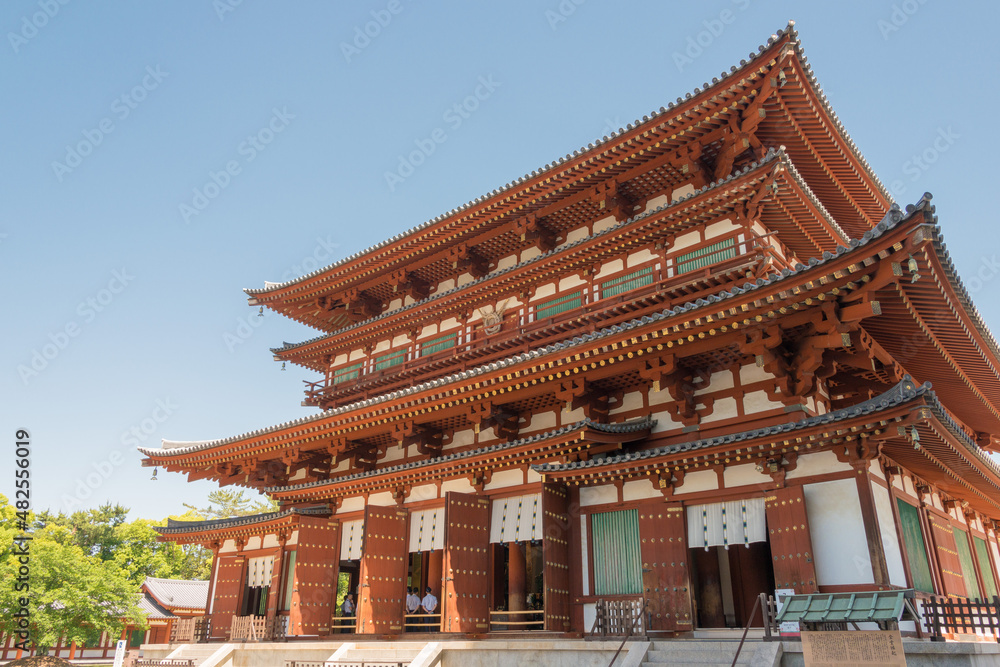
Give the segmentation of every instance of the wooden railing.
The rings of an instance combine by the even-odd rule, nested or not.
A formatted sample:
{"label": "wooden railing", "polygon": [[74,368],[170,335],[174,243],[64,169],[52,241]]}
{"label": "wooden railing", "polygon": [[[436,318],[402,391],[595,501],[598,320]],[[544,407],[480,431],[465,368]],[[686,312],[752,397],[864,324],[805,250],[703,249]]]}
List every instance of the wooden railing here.
{"label": "wooden railing", "polygon": [[986,636],[1000,643],[1000,598],[994,596],[992,601],[952,599],[935,596],[923,600],[922,615],[932,636],[932,641],[945,641],[948,635],[971,635]]}
{"label": "wooden railing", "polygon": [[161,660],[151,659],[139,659],[132,663],[134,667],[194,667],[194,660],[190,659],[180,660],[182,659],[165,659]]}
{"label": "wooden railing", "polygon": [[332,634],[354,633],[356,628],[357,620],[357,616],[336,616],[331,619],[330,628]]}
{"label": "wooden railing", "polygon": [[285,639],[287,617],[279,616],[270,619],[258,616],[235,616],[232,620],[231,630],[228,641],[281,641]]}
{"label": "wooden railing", "polygon": [[544,610],[522,610],[520,611],[490,611],[490,632],[544,630]]}
{"label": "wooden railing", "polygon": [[604,637],[627,637],[636,634],[645,634],[645,620],[644,613],[647,602],[642,598],[610,600],[599,599],[596,604],[596,617],[595,622],[590,631],[590,635]]}
{"label": "wooden railing", "polygon": [[405,614],[404,619],[404,630],[410,632],[439,632],[441,624],[441,613],[436,614]]}
{"label": "wooden railing", "polygon": [[172,644],[177,643],[184,643],[203,642],[208,640],[210,627],[209,623],[210,617],[206,616],[198,617],[180,618],[174,621],[171,627],[169,642]]}
{"label": "wooden railing", "polygon": [[[306,404],[316,405],[337,394],[356,394],[356,384],[372,382],[431,365],[440,364],[442,359],[449,358],[482,346],[488,341],[491,346],[516,338],[545,330],[566,321],[586,316],[596,321],[604,317],[610,319],[601,325],[614,324],[617,315],[625,305],[651,297],[662,302],[664,292],[691,283],[709,279],[739,269],[741,278],[743,269],[767,259],[779,270],[787,265],[768,244],[766,238],[753,238],[741,240],[734,236],[711,240],[715,244],[724,243],[735,252],[732,257],[678,273],[675,255],[667,256],[667,266],[654,271],[654,280],[647,285],[602,298],[583,289],[584,297],[581,306],[544,318],[535,320],[534,305],[508,311],[507,318],[514,316],[518,319],[517,325],[485,338],[476,334],[461,337],[455,346],[428,356],[412,355],[417,346],[410,350],[407,361],[381,370],[373,370],[371,364],[363,364],[356,379],[335,383],[326,379],[314,382],[306,381]],[[501,345],[497,352],[478,357],[469,362],[477,365],[489,362],[495,358],[509,356],[510,349]],[[379,393],[391,390],[395,385],[390,384],[378,388]],[[409,387],[414,382],[410,377],[398,384]],[[709,255],[718,254],[722,250],[715,248]],[[694,295],[686,294],[681,299],[688,300]],[[637,315],[627,315],[626,320]],[[459,370],[466,370],[464,363]]]}

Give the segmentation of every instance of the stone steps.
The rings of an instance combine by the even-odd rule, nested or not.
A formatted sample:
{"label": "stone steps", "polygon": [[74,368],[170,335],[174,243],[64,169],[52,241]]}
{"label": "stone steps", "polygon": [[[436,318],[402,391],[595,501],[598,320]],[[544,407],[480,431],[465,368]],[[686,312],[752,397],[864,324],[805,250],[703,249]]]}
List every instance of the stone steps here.
{"label": "stone steps", "polygon": [[[643,667],[660,667],[690,665],[701,667],[719,666],[730,667],[739,642],[728,641],[670,640],[672,641],[653,641],[643,663]],[[759,642],[746,641],[741,652],[737,665],[750,665]]]}

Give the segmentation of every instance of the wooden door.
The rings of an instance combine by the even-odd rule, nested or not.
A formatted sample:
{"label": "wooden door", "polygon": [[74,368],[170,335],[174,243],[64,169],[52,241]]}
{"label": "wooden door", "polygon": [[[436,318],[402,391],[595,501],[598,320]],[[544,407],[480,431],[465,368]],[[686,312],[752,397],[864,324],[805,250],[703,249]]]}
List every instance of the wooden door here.
{"label": "wooden door", "polygon": [[549,631],[566,632],[570,630],[569,554],[570,522],[568,489],[565,485],[546,483],[542,488],[543,567],[545,630]]}
{"label": "wooden door", "polygon": [[679,502],[662,504],[656,503],[639,507],[640,548],[643,565],[643,590],[648,603],[647,612],[650,631],[688,632],[693,630],[690,578],[683,506]]}
{"label": "wooden door", "polygon": [[448,492],[446,496],[445,539],[443,567],[444,581],[441,604],[442,630],[446,632],[483,633],[489,631],[490,546],[489,539],[490,505],[489,499],[470,494]]}
{"label": "wooden door", "polygon": [[931,536],[944,590],[944,595],[967,597],[967,592],[961,563],[955,539],[955,535],[949,520],[928,511],[927,516],[931,529]]}
{"label": "wooden door", "polygon": [[364,529],[365,533],[360,570],[360,581],[361,591],[357,609],[358,621],[357,632],[368,634],[393,634],[402,632],[403,628],[408,561],[407,510],[395,507],[370,507],[366,508]]}
{"label": "wooden door", "polygon": [[806,509],[803,487],[793,486],[774,490],[765,498],[766,518],[774,572],[775,586],[780,589],[794,589],[797,594],[818,592],[818,587]]}
{"label": "wooden door", "polygon": [[[293,574],[291,606],[287,634],[297,636],[324,636],[330,634],[330,623],[336,603],[340,547],[340,524],[339,520],[320,517],[301,516],[299,521],[295,565]],[[282,593],[273,586],[269,595],[276,596]]]}
{"label": "wooden door", "polygon": [[231,628],[233,617],[239,614],[242,594],[245,587],[244,574],[245,557],[243,555],[232,554],[216,556],[217,564],[216,579],[213,595],[211,617],[212,638],[228,638]]}

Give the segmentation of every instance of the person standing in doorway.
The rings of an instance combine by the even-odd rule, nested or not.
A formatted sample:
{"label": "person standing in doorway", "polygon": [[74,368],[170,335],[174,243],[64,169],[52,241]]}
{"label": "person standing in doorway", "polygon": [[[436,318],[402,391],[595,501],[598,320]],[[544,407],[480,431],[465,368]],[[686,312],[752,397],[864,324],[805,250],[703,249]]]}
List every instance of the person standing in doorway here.
{"label": "person standing in doorway", "polygon": [[[425,595],[421,601],[421,609],[423,614],[434,614],[438,604],[438,599],[433,595],[431,587],[427,586],[425,590]],[[427,631],[432,631],[433,626],[424,626]],[[433,619],[425,619],[424,622],[429,623]]]}
{"label": "person standing in doorway", "polygon": [[[406,598],[405,608],[408,615],[418,614],[421,604],[421,600],[418,594],[418,587],[408,588],[408,594]],[[415,629],[423,629],[424,618],[418,618],[414,620],[415,624]]]}

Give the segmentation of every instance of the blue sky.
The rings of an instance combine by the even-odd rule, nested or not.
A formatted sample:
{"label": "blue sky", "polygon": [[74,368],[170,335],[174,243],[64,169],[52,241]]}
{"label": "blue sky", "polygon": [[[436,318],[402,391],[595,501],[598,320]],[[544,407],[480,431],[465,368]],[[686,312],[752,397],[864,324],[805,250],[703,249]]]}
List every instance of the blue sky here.
{"label": "blue sky", "polygon": [[[0,277],[6,300],[0,356],[0,438],[8,442],[0,470],[11,470],[16,428],[32,432],[35,508],[82,509],[111,499],[150,519],[181,512],[183,502],[200,503],[215,485],[161,472],[153,483],[133,445],[223,437],[310,414],[300,403],[306,370],[280,371],[268,348],[311,337],[315,332],[271,313],[259,319],[240,290],[302,274],[430,219],[558,158],[686,94],[734,64],[794,18],[808,57],[833,106],[865,156],[903,205],[931,190],[951,252],[989,326],[1000,330],[1000,311],[994,294],[1000,244],[991,224],[998,138],[990,118],[999,107],[997,4],[909,0],[830,3],[762,2],[586,2],[418,3],[404,0],[352,2],[75,2],[11,0],[0,4],[0,147]],[[413,171],[399,171],[400,159],[436,135],[434,151]],[[453,107],[478,94],[474,110],[459,115]],[[4,473],[0,492],[11,496],[14,476]]]}

